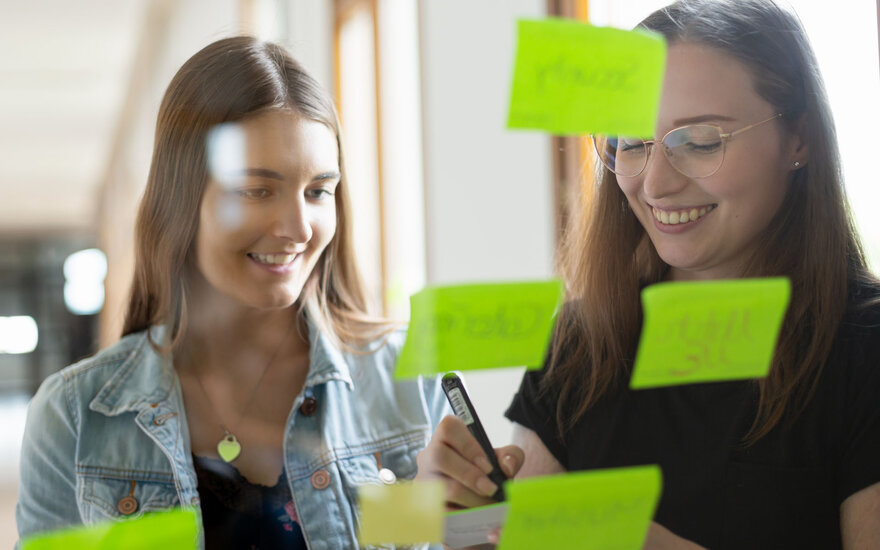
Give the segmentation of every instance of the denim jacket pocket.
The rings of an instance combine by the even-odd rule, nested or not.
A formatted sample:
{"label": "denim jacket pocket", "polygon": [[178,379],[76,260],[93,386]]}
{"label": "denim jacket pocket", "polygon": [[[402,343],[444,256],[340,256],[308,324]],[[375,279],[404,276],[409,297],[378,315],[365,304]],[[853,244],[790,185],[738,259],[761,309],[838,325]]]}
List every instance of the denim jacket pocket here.
{"label": "denim jacket pocket", "polygon": [[392,472],[397,480],[408,480],[414,478],[417,472],[416,456],[425,446],[430,438],[430,432],[427,428],[423,430],[417,430],[360,446],[356,449],[349,449],[348,457],[339,452],[339,466],[340,472],[346,482],[346,489],[353,488],[355,493],[358,486],[365,483],[382,483],[383,479],[380,475],[380,469],[386,469]]}
{"label": "denim jacket pocket", "polygon": [[[355,450],[350,448],[347,456],[342,453],[338,453],[339,458],[337,463],[345,495],[356,511],[355,516],[358,529],[360,513],[357,494],[359,486],[367,484],[380,484],[394,481],[380,477],[380,469],[386,469],[392,471],[396,480],[409,480],[415,477],[417,470],[416,456],[426,445],[430,437],[430,431],[426,428],[358,446]],[[410,548],[399,546],[382,546],[369,546],[369,548]]]}
{"label": "denim jacket pocket", "polygon": [[127,480],[124,475],[114,475],[114,477],[103,477],[99,475],[78,475],[79,491],[83,516],[85,523],[94,523],[102,520],[140,517],[146,512],[168,509],[176,506],[180,503],[174,482],[158,481],[150,476],[136,475]]}

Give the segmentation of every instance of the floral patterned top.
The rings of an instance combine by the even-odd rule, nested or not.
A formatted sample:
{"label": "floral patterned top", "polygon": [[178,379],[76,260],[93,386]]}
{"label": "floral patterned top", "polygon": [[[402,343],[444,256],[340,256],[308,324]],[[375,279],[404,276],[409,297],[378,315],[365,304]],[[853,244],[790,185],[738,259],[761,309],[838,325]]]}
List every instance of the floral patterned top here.
{"label": "floral patterned top", "polygon": [[249,483],[234,466],[221,460],[193,455],[195,469],[198,477],[198,489],[202,511],[206,550],[230,549],[241,550],[307,549],[306,543],[298,522],[296,512],[285,473],[282,471],[276,486],[270,487]]}

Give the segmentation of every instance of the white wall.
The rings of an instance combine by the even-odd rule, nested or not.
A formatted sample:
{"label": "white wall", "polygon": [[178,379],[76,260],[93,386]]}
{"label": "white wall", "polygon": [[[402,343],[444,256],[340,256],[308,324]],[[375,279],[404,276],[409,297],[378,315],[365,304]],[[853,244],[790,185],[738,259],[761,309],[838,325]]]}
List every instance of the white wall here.
{"label": "white wall", "polygon": [[[419,4],[420,15],[427,276],[428,284],[547,278],[553,273],[554,232],[549,138],[539,133],[506,130],[505,126],[514,55],[516,18],[544,16],[545,0],[422,0]],[[522,369],[466,373],[467,386],[493,444],[499,446],[510,441],[510,423],[502,416],[521,379]]]}

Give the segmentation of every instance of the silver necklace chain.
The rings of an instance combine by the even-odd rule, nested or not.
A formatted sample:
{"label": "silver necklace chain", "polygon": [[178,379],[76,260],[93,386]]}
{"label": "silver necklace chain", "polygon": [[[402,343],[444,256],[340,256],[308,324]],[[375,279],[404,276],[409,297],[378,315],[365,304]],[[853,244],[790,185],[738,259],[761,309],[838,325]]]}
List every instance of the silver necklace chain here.
{"label": "silver necklace chain", "polygon": [[[239,427],[256,396],[257,391],[260,386],[263,379],[278,356],[292,329],[296,321],[295,315],[294,319],[284,334],[280,343],[264,368],[251,393],[236,423],[235,428]],[[201,378],[197,370],[192,370],[195,378],[206,400],[214,414],[220,422],[220,426],[224,432],[224,436],[221,442],[230,438],[237,443],[237,439],[234,435],[235,430],[229,431],[224,424],[223,419],[209,396],[202,383]],[[226,461],[231,462],[234,458]]]}

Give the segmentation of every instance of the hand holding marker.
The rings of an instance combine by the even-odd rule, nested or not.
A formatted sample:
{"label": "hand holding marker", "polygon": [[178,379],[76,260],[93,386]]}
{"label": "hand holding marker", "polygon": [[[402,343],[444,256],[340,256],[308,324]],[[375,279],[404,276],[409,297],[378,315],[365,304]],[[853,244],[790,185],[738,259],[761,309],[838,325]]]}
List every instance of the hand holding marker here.
{"label": "hand holding marker", "polygon": [[492,471],[488,476],[490,480],[498,486],[498,490],[490,497],[499,502],[505,500],[503,489],[503,484],[507,479],[500,466],[493,448],[472,404],[465,390],[462,380],[454,373],[447,373],[442,380],[442,387],[455,413],[465,424],[470,432],[481,446],[492,466]]}

